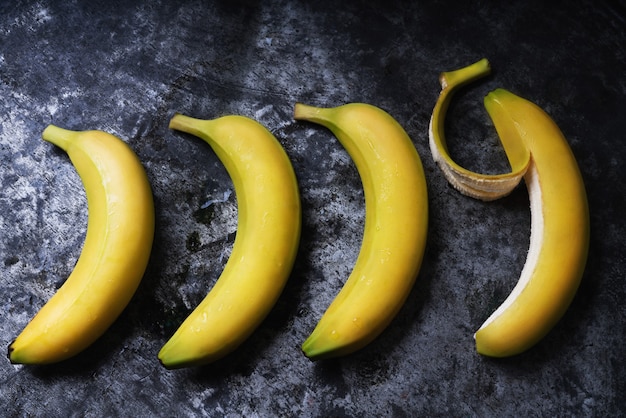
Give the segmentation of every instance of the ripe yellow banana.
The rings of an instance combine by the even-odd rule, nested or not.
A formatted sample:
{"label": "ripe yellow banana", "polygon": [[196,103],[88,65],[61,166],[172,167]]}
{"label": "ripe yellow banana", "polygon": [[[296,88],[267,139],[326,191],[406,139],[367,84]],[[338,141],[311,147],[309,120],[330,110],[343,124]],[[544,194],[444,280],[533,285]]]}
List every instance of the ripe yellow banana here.
{"label": "ripe yellow banana", "polygon": [[343,287],[302,347],[305,356],[315,360],[348,354],[365,346],[382,332],[401,308],[413,285],[422,262],[427,235],[428,212],[427,189],[423,168],[418,154],[408,135],[395,119],[379,108],[365,104],[354,103],[332,108],[318,108],[298,103],[295,107],[294,118],[317,123],[331,129],[356,164],[364,189],[366,217],[361,249],[353,270]]}
{"label": "ripe yellow banana", "polygon": [[512,169],[511,173],[500,175],[482,175],[462,169],[451,160],[445,146],[443,130],[446,106],[455,90],[462,85],[489,72],[489,63],[485,59],[462,69],[442,74],[440,78],[442,90],[432,116],[430,127],[430,145],[433,156],[450,182],[462,193],[482,200],[490,200],[509,194],[523,175],[529,195],[531,214],[531,231],[528,255],[517,284],[506,299],[475,333],[476,349],[481,354],[494,357],[505,357],[521,353],[534,345],[548,333],[568,308],[578,288],[587,258],[589,238],[589,216],[585,188],[576,160],[564,136],[553,120],[538,106],[503,89],[497,89],[486,96],[485,106],[494,124]]}
{"label": "ripe yellow banana", "polygon": [[299,244],[301,224],[301,205],[296,177],[289,158],[276,138],[258,122],[243,116],[226,116],[212,120],[201,120],[178,114],[171,119],[170,128],[198,136],[210,145],[224,165],[232,179],[238,203],[238,229],[231,254],[220,277],[205,298],[188,317],[161,350],[157,356],[166,368],[177,368],[204,364],[217,360],[239,346],[259,325],[275,304],[291,272]]}
{"label": "ripe yellow banana", "polygon": [[115,136],[99,131],[75,132],[50,125],[43,131],[42,138],[66,150],[84,185],[89,212],[87,231],[82,251],[73,271],[65,282],[25,328],[7,350],[12,363],[41,364],[57,362],[75,355],[87,347],[105,332],[127,305],[137,288],[145,271],[151,251],[154,232],[154,210],[152,193],[147,176],[138,158],[128,145]]}

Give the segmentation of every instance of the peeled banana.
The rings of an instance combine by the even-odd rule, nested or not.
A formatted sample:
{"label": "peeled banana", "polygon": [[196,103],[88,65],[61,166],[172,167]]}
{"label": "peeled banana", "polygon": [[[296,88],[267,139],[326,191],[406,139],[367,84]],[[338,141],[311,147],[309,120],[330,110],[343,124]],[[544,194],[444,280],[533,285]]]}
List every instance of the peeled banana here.
{"label": "peeled banana", "polygon": [[231,254],[221,275],[206,297],[187,318],[160,351],[157,357],[166,368],[175,368],[202,365],[219,359],[239,346],[259,325],[275,304],[291,272],[299,244],[301,225],[301,207],[298,184],[289,158],[277,139],[262,125],[248,117],[231,115],[211,120],[201,120],[177,114],[170,120],[170,128],[198,136],[209,144],[225,166],[232,179],[238,204],[238,229]]}
{"label": "peeled banana", "polygon": [[311,334],[301,346],[305,355],[314,360],[344,355],[362,348],[376,338],[388,325],[403,305],[414,283],[422,262],[427,237],[428,207],[426,181],[420,158],[408,135],[396,120],[379,108],[367,104],[353,103],[333,108],[319,108],[298,103],[294,112],[295,119],[313,122],[326,127],[332,131],[352,158],[359,172],[364,189],[366,217],[361,249],[352,273]]}
{"label": "peeled banana", "polygon": [[14,363],[35,364],[53,363],[72,357],[90,345],[106,331],[127,305],[137,288],[145,271],[151,251],[154,232],[154,210],[152,193],[147,176],[138,158],[128,145],[118,138],[102,131],[71,131],[50,125],[43,132],[42,137],[66,151],[80,176],[85,188],[89,213],[87,230],[83,248],[74,269],[66,281],[43,307],[8,348],[9,360]]}
{"label": "peeled banana", "polygon": [[431,119],[429,134],[433,157],[450,183],[462,193],[482,200],[492,200],[511,193],[523,176],[529,194],[531,214],[530,246],[526,261],[517,284],[506,299],[475,333],[476,349],[481,354],[494,357],[504,357],[518,354],[532,347],[546,335],[564,314],[577,291],[586,263],[589,241],[589,216],[585,187],[575,158],[564,136],[553,120],[538,106],[503,89],[498,89],[486,95],[485,106],[494,124],[512,169],[511,173],[499,175],[483,175],[466,170],[454,163],[449,156],[444,140],[444,127],[445,111],[454,91],[463,84],[490,73],[489,61],[485,59],[459,70],[443,73],[440,78],[442,89]]}

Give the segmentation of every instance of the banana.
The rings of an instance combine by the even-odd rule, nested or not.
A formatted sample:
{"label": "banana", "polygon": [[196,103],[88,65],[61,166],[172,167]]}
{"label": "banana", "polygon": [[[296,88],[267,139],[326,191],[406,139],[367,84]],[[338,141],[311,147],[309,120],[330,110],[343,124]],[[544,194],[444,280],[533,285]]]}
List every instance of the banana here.
{"label": "banana", "polygon": [[569,306],[578,288],[586,263],[589,241],[589,215],[585,187],[575,158],[564,136],[554,121],[537,105],[503,89],[496,89],[485,97],[485,107],[494,124],[512,169],[510,173],[499,175],[482,175],[461,168],[450,159],[444,141],[444,128],[445,110],[455,90],[466,83],[489,73],[490,69],[488,61],[484,59],[472,65],[455,71],[443,73],[440,77],[442,90],[432,115],[429,132],[430,144],[433,157],[450,183],[462,193],[478,199],[493,200],[511,193],[523,176],[529,195],[531,218],[530,244],[527,258],[519,279],[511,293],[474,334],[477,352],[489,357],[506,357],[524,352],[543,338],[561,318]]}
{"label": "banana", "polygon": [[145,271],[151,251],[154,232],[154,209],[152,193],[147,176],[138,158],[128,145],[118,138],[102,131],[71,131],[50,125],[42,133],[43,139],[58,146],[67,152],[83,183],[87,197],[88,211],[88,223],[84,245],[74,269],[65,282],[9,346],[8,355],[11,363],[42,364],[58,362],[72,357],[90,345],[106,331],[127,305],[135,292]]}
{"label": "banana", "polygon": [[408,135],[396,120],[379,108],[367,104],[353,103],[333,108],[318,108],[298,103],[294,112],[295,119],[313,122],[329,128],[336,136],[353,160],[359,172],[364,189],[366,215],[362,245],[352,273],[311,334],[302,345],[302,350],[309,359],[315,360],[344,355],[361,349],[377,337],[388,325],[403,305],[414,283],[422,262],[427,236],[428,213],[427,186],[420,158]]}
{"label": "banana", "polygon": [[231,254],[220,277],[207,295],[160,350],[158,358],[165,367],[171,369],[205,364],[217,360],[235,349],[256,329],[275,304],[291,272],[299,244],[301,225],[301,206],[297,180],[289,158],[277,139],[262,125],[247,117],[231,115],[211,120],[201,120],[178,114],[170,120],[170,128],[198,136],[210,145],[224,165],[232,179],[238,203],[238,229]]}

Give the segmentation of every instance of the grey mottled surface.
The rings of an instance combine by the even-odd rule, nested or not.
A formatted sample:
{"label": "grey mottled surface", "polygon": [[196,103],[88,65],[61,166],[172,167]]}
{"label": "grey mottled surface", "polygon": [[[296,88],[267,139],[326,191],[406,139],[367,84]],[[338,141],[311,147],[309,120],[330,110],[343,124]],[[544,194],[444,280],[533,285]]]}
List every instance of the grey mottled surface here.
{"label": "grey mottled surface", "polygon": [[[86,227],[86,203],[82,186],[65,154],[39,138],[48,122],[70,129],[102,129],[125,139],[143,160],[154,189],[157,213],[157,233],[151,263],[137,294],[122,316],[96,344],[66,363],[45,367],[23,367],[0,361],[0,405],[10,416],[397,416],[619,416],[626,412],[624,346],[626,334],[624,237],[626,130],[626,15],[624,1],[532,2],[497,6],[485,2],[315,1],[95,1],[19,0],[0,4],[0,345],[5,348],[68,276],[79,254]],[[590,200],[592,231],[590,258],[580,291],[564,318],[543,341],[527,353],[508,360],[490,360],[475,354],[472,333],[511,290],[525,261],[530,225],[527,194],[523,186],[501,202],[483,203],[461,196],[448,186],[431,160],[427,139],[428,118],[439,91],[438,74],[486,57],[493,63],[493,75],[458,95],[449,112],[448,134],[452,155],[467,168],[484,172],[506,171],[507,165],[482,105],[483,95],[500,86],[535,101],[553,116],[570,142],[582,170]],[[236,202],[227,173],[205,143],[168,131],[167,124],[174,111],[205,119],[232,113],[254,117],[274,132],[293,160],[302,191],[304,228],[300,252],[289,284],[271,315],[243,346],[224,360],[203,368],[167,372],[155,356],[175,328],[208,291],[227,259],[236,229]],[[291,120],[295,101],[324,106],[360,101],[383,107],[403,125],[415,143],[426,170],[431,214],[428,248],[419,279],[404,309],[381,337],[363,351],[342,359],[312,364],[298,349],[349,273],[359,250],[364,215],[363,195],[356,170],[338,142],[326,130]]]}

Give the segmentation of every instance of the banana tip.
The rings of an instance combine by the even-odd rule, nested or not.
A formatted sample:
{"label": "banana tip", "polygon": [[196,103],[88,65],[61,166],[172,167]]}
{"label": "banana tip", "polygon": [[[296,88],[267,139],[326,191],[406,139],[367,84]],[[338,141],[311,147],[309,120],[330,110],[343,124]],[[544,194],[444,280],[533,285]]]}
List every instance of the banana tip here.
{"label": "banana tip", "polygon": [[168,370],[172,370],[172,367],[169,366],[165,364],[161,358],[158,358],[159,364],[163,367]]}
{"label": "banana tip", "polygon": [[8,345],[7,352],[7,357],[11,364],[20,364],[24,362],[17,360],[13,354],[15,350],[14,345],[15,340],[14,340]]}
{"label": "banana tip", "polygon": [[13,346],[13,342],[11,342],[8,347],[7,352],[7,357],[12,363],[11,354],[14,350]]}

